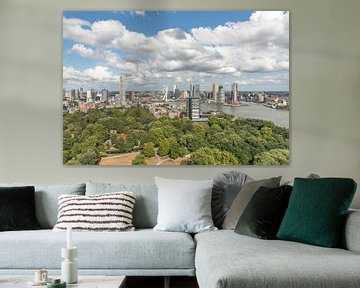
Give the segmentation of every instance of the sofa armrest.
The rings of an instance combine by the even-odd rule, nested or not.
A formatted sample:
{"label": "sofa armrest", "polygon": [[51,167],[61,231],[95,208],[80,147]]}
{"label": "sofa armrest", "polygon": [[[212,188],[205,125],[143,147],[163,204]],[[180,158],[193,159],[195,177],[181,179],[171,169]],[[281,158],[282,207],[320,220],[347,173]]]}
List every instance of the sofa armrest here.
{"label": "sofa armrest", "polygon": [[347,250],[355,252],[360,253],[360,210],[349,210],[345,220],[343,234],[343,248],[347,249]]}

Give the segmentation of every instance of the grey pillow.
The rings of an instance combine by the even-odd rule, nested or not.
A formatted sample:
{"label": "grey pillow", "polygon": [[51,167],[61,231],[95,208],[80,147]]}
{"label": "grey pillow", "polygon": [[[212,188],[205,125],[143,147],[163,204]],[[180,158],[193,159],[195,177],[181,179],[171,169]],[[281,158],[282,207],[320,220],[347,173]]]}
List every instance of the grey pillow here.
{"label": "grey pillow", "polygon": [[244,173],[235,171],[227,171],[229,172],[220,173],[214,177],[214,182],[212,190],[212,201],[211,205],[212,213],[214,224],[217,228],[221,228],[224,221],[225,217],[229,210],[233,202],[240,190],[244,183],[251,181],[252,179]]}
{"label": "grey pillow", "polygon": [[156,225],[158,210],[158,197],[157,188],[155,184],[141,184],[119,183],[86,182],[86,196],[115,192],[124,191],[129,191],[133,192],[136,198],[135,205],[133,211],[133,223],[136,229],[143,228],[152,228]]}
{"label": "grey pillow", "polygon": [[257,190],[262,186],[272,188],[278,187],[282,176],[272,178],[249,182],[243,185],[237,196],[233,202],[230,209],[227,214],[222,225],[223,229],[234,230],[239,219],[250,200]]}
{"label": "grey pillow", "polygon": [[0,186],[6,186],[4,187],[15,186],[35,186],[35,201],[36,217],[42,229],[52,229],[55,225],[57,220],[58,212],[58,197],[62,194],[85,195],[85,183],[77,184],[49,185],[20,184],[18,183],[13,184],[5,183],[7,184],[0,183]]}
{"label": "grey pillow", "polygon": [[157,220],[157,224],[154,228],[154,230],[183,232],[194,233],[217,230],[213,223],[211,215],[211,195],[213,183],[213,180],[203,180],[199,181],[193,180],[178,180],[155,177],[155,182],[158,189],[158,200],[159,210]]}
{"label": "grey pillow", "polygon": [[[321,177],[317,174],[312,173],[307,176],[304,178],[315,179],[319,178]],[[284,183],[282,184],[285,185],[294,186],[294,179],[291,180]]]}

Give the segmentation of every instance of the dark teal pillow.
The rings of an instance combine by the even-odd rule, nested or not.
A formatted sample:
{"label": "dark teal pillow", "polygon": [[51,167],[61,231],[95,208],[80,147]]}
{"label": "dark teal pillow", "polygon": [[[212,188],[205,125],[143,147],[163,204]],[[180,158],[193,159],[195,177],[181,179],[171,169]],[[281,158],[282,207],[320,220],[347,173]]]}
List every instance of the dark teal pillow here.
{"label": "dark teal pillow", "polygon": [[355,193],[357,184],[352,179],[346,178],[321,178],[315,179],[295,178],[294,185],[286,212],[277,234],[277,239],[284,240],[293,241],[325,247],[337,247],[339,243],[340,238],[345,216],[351,203]]}

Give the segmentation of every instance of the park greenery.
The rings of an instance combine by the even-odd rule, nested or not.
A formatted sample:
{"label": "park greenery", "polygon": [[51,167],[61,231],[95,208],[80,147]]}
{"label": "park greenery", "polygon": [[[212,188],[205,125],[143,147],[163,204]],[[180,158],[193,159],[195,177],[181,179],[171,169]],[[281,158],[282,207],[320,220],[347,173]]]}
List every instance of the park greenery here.
{"label": "park greenery", "polygon": [[185,117],[172,119],[166,116],[155,118],[147,108],[139,106],[130,108],[95,109],[84,112],[76,112],[63,115],[63,160],[65,165],[97,165],[102,157],[119,154],[134,152],[138,153],[132,161],[132,165],[146,165],[146,159],[153,157],[167,157],[173,159],[181,159],[181,165],[283,165],[289,162],[289,130],[278,126],[269,121],[239,118],[234,120],[229,116],[211,116],[208,122],[195,122]]}

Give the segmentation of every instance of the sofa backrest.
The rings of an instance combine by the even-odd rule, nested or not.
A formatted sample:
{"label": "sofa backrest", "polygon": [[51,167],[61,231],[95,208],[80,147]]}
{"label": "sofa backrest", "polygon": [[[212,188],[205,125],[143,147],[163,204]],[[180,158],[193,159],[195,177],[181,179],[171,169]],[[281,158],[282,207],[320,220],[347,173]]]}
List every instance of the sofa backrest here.
{"label": "sofa backrest", "polygon": [[105,193],[125,191],[130,191],[134,193],[136,198],[135,204],[133,212],[133,223],[136,229],[143,228],[153,228],[157,224],[158,204],[158,195],[157,188],[155,184],[141,184],[119,183],[90,182],[91,181],[86,183],[86,195],[96,195]]}

